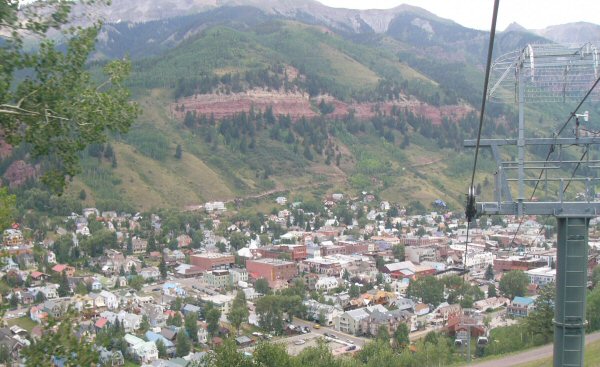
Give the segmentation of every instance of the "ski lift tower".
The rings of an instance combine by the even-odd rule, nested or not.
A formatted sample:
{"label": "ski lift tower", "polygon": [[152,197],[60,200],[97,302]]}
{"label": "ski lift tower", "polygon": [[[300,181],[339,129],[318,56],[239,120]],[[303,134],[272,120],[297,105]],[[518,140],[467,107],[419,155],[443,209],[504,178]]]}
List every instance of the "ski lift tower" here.
{"label": "ski lift tower", "polygon": [[[600,178],[575,176],[577,169],[587,167],[585,173],[600,168],[600,160],[590,159],[589,149],[600,142],[600,133],[589,134],[580,124],[585,125],[590,115],[573,113],[568,125],[546,138],[526,137],[525,124],[526,103],[557,103],[572,102],[576,107],[593,87],[600,73],[598,47],[590,43],[581,45],[531,44],[522,49],[499,57],[492,66],[490,78],[490,88],[485,92],[489,101],[517,103],[518,109],[518,134],[517,138],[495,139],[481,139],[480,147],[490,147],[496,164],[494,202],[475,202],[477,215],[551,215],[557,218],[557,236],[556,293],[554,325],[554,367],[564,366],[583,367],[586,318],[585,310],[586,302],[588,241],[588,227],[590,218],[600,215],[600,202],[594,200],[592,189]],[[548,160],[526,160],[526,147],[548,146]],[[545,192],[542,202],[526,197],[526,189],[530,193],[541,184]],[[516,146],[516,159],[504,160],[499,149]],[[567,148],[583,151],[582,159],[565,158]],[[600,100],[600,93],[594,88],[586,100]],[[476,147],[476,140],[466,140],[465,147]],[[575,187],[585,187],[585,193],[575,195]]]}

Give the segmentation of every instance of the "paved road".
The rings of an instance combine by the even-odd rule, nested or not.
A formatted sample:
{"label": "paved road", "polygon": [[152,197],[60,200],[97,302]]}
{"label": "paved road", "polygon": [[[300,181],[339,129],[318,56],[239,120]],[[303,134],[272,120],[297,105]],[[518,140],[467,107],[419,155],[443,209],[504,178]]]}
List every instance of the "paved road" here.
{"label": "paved road", "polygon": [[[551,357],[553,353],[553,345],[551,344],[533,349],[517,354],[494,360],[473,364],[469,366],[474,367],[504,367],[517,366],[526,363],[539,360],[544,358]],[[600,340],[600,331],[586,336],[586,344]]]}
{"label": "paved road", "polygon": [[360,347],[361,347],[366,343],[370,341],[370,339],[359,337],[344,333],[336,331],[331,327],[323,327],[323,326],[319,329],[314,329],[313,327],[315,323],[295,318],[294,317],[294,325],[308,326],[311,330],[311,334],[312,333],[323,335],[325,333],[336,335],[340,339],[344,341],[350,340],[350,342]]}

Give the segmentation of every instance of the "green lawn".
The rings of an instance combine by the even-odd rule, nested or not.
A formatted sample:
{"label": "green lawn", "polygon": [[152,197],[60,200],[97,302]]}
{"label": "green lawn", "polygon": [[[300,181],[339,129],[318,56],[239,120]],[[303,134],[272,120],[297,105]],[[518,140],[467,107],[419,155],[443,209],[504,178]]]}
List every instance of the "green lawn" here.
{"label": "green lawn", "polygon": [[[593,367],[600,366],[600,341],[596,341],[596,342],[586,345],[585,352],[585,362],[584,366],[589,367]],[[522,364],[518,365],[518,367],[552,367],[552,358],[546,358],[538,361]]]}
{"label": "green lawn", "polygon": [[7,319],[7,323],[9,327],[15,325],[17,325],[22,328],[29,332],[38,324],[33,321],[27,316],[22,317],[8,320]]}

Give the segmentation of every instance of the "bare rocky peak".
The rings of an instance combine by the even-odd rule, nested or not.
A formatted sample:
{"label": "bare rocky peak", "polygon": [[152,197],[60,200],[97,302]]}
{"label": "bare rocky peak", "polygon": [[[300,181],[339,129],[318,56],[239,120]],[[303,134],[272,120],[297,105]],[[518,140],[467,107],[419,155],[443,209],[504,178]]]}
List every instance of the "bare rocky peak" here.
{"label": "bare rocky peak", "polygon": [[93,14],[92,20],[100,19],[107,23],[128,22],[139,23],[198,13],[225,6],[249,6],[257,8],[268,14],[279,15],[292,18],[302,15],[311,17],[327,25],[336,26],[342,25],[358,31],[362,24],[368,24],[376,33],[382,33],[386,31],[391,21],[400,13],[409,11],[430,18],[441,19],[423,9],[407,5],[401,5],[393,9],[381,10],[363,10],[332,8],[313,0],[113,0],[111,6],[97,6],[92,9],[79,7],[74,11],[77,15],[85,12]]}
{"label": "bare rocky peak", "polygon": [[572,23],[552,26],[542,29],[536,30],[532,30],[534,33],[558,43],[572,43],[595,42],[597,45],[600,40],[600,25],[584,22],[578,22]]}

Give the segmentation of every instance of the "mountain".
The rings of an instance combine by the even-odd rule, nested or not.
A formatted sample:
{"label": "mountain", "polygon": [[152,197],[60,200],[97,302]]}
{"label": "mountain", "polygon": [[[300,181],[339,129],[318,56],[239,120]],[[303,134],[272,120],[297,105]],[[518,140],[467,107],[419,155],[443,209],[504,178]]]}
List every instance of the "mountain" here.
{"label": "mountain", "polygon": [[575,23],[571,23],[560,25],[550,26],[546,28],[531,31],[543,37],[558,43],[582,43],[600,40],[600,25],[586,22],[577,22]]}
{"label": "mountain", "polygon": [[[82,173],[73,179],[66,196],[102,208],[187,207],[214,200],[260,205],[261,199],[284,192],[294,196],[321,198],[324,192],[339,191],[355,194],[360,191],[372,191],[384,199],[407,204],[430,203],[439,198],[456,208],[462,207],[464,184],[473,157],[462,149],[462,140],[476,135],[488,33],[470,29],[416,7],[402,6],[388,10],[354,10],[329,8],[315,1],[236,0],[182,1],[115,0],[112,6],[95,13],[111,22],[104,24],[91,67],[94,74],[108,59],[131,56],[133,69],[129,84],[144,114],[126,136],[116,136],[107,144],[90,146],[82,155]],[[514,128],[515,112],[511,105],[489,105],[483,136],[504,136]],[[41,165],[24,166],[28,153],[21,148],[0,161],[0,172],[9,183],[6,172],[23,173],[14,180],[28,183],[19,190],[28,190]],[[495,53],[502,54],[532,42],[549,42],[538,35],[513,27],[497,35]],[[490,173],[478,176],[485,196],[490,194],[494,164],[485,153],[479,165]],[[550,122],[554,110],[539,113]],[[174,157],[178,146],[183,150],[182,158]]]}

